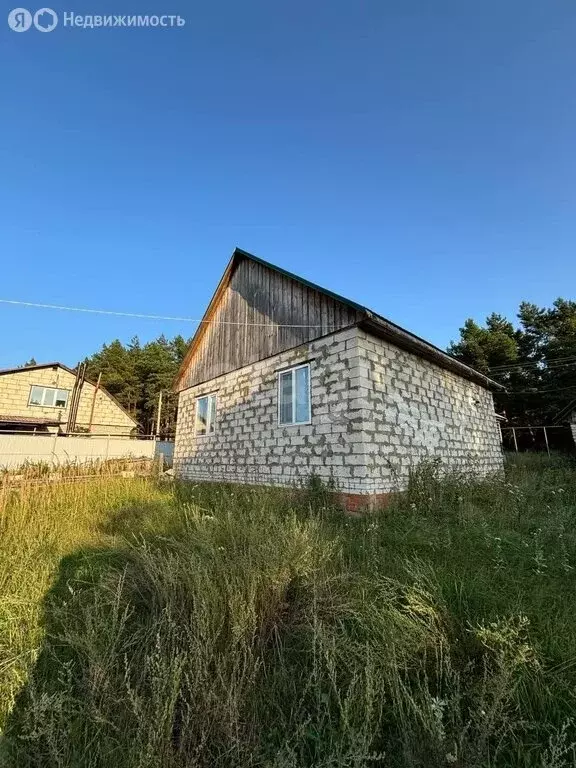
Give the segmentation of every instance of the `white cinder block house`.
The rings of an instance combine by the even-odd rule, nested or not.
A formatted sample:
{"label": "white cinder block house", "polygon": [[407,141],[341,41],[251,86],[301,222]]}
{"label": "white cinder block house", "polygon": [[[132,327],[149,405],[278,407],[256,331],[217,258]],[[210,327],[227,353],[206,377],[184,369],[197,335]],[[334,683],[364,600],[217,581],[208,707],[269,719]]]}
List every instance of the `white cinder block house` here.
{"label": "white cinder block house", "polygon": [[236,248],[209,305],[180,370],[174,389],[180,393],[174,461],[175,474],[182,479],[289,485],[315,474],[326,481],[333,479],[351,507],[371,504],[380,496],[405,487],[410,469],[424,459],[439,457],[447,467],[473,469],[479,476],[502,470],[503,460],[491,390],[500,386],[429,343],[359,305]]}

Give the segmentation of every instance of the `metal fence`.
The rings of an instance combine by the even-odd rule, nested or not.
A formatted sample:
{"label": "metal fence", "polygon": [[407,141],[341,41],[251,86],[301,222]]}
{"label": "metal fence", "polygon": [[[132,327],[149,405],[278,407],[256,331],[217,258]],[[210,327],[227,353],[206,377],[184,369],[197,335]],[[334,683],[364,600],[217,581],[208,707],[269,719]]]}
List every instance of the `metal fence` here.
{"label": "metal fence", "polygon": [[546,452],[550,455],[551,451],[576,452],[576,444],[570,426],[564,425],[537,425],[530,426],[501,427],[503,448],[508,451],[519,452]]}
{"label": "metal fence", "polygon": [[128,458],[133,459],[154,459],[157,441],[149,438],[139,439],[129,439],[125,436],[84,434],[71,436],[65,436],[56,434],[0,433],[0,468],[13,469],[28,463],[44,463],[55,466],[73,463],[80,463]]}
{"label": "metal fence", "polygon": [[157,440],[155,446],[155,453],[156,457],[162,456],[163,460],[163,465],[167,468],[171,468],[173,465],[174,445],[174,441],[168,440]]}

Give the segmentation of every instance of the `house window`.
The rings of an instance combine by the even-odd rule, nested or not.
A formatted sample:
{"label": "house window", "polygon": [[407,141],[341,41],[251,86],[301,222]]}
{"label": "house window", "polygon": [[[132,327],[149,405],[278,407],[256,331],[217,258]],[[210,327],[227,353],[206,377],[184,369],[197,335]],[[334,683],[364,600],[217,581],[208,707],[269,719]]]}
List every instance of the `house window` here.
{"label": "house window", "polygon": [[310,367],[308,363],[279,373],[278,385],[279,425],[287,425],[306,424],[311,421],[310,392]]}
{"label": "house window", "polygon": [[69,390],[59,389],[50,387],[36,386],[32,386],[29,399],[29,405],[33,406],[52,407],[66,409],[69,395]]}
{"label": "house window", "polygon": [[216,412],[216,394],[212,394],[197,398],[196,403],[195,435],[200,436],[213,434],[215,430]]}

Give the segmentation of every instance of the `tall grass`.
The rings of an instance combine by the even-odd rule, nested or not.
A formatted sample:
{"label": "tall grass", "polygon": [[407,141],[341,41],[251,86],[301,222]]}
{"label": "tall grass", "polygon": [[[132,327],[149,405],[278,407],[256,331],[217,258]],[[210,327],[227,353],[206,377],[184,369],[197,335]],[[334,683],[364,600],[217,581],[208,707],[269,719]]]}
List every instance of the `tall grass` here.
{"label": "tall grass", "polygon": [[[43,635],[36,627],[20,644],[20,693],[6,722],[3,747],[6,766],[152,768],[214,767],[325,768],[480,766],[559,768],[576,764],[576,621],[574,614],[576,551],[576,472],[569,460],[533,458],[510,465],[506,479],[475,484],[467,477],[442,477],[433,464],[414,472],[408,492],[383,512],[355,520],[340,513],[320,487],[290,495],[272,490],[219,486],[155,488],[145,481],[123,481],[118,487],[84,488],[82,500],[48,497],[37,510],[52,523],[28,523],[31,512],[11,512],[14,542],[25,532],[31,547],[8,556],[23,563],[20,581],[11,581],[8,590],[42,607]],[[64,544],[54,532],[66,526],[62,517],[73,504],[76,510]],[[14,640],[1,625],[0,640],[7,649]],[[48,554],[41,548],[45,531],[52,531]],[[12,703],[12,690],[1,689],[4,702]]]}
{"label": "tall grass", "polygon": [[[37,484],[38,471],[36,467],[33,472],[25,472],[19,485],[0,485],[0,730],[35,660],[42,637],[43,598],[52,585],[62,557],[74,551],[80,546],[112,543],[101,529],[117,509],[128,504],[144,504],[166,498],[150,480],[142,478],[132,479],[102,475],[87,482],[73,483]],[[75,472],[67,472],[67,479],[74,478]]]}

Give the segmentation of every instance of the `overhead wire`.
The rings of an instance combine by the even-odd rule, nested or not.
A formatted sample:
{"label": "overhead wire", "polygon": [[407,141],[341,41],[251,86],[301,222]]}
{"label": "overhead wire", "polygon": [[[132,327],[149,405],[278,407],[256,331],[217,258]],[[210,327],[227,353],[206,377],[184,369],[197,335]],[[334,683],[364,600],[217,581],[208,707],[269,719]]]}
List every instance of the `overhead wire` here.
{"label": "overhead wire", "polygon": [[[181,322],[188,322],[198,324],[215,324],[233,326],[270,327],[272,323],[264,323],[237,321],[197,319],[188,317],[142,313],[52,304],[0,298],[0,303],[9,305],[36,308],[123,317]],[[576,356],[566,356],[550,359],[546,361],[531,361],[525,363],[509,364],[505,366],[496,366],[490,369],[489,373],[496,376],[505,375],[519,369],[532,369],[536,366],[543,365],[547,368],[554,370],[576,364]],[[326,328],[332,327],[325,324],[286,324],[274,323],[274,327],[289,328]],[[562,391],[568,389],[576,389],[576,384],[572,387],[568,387],[539,390],[524,390],[514,392],[514,394],[536,394],[540,392]]]}
{"label": "overhead wire", "polygon": [[517,369],[500,373],[498,372],[495,373],[489,372],[489,375],[496,380],[513,373],[533,373],[537,374],[558,372],[563,373],[571,373],[571,371],[566,370],[571,366],[576,365],[576,361],[573,363],[547,367],[540,369]]}
{"label": "overhead wire", "polygon": [[[35,308],[39,308],[66,311],[136,318],[182,322],[188,322],[198,324],[214,324],[238,326],[245,326],[270,327],[272,323],[258,323],[252,322],[197,319],[187,317],[150,314],[81,307],[77,307],[25,301],[5,299],[0,298],[0,303],[4,304]],[[324,323],[310,324],[289,324],[273,323],[274,327],[289,328],[328,328],[335,327]]]}
{"label": "overhead wire", "polygon": [[555,367],[558,365],[570,365],[576,362],[576,356],[572,355],[558,358],[550,358],[546,360],[520,362],[516,363],[510,363],[504,366],[494,366],[490,369],[491,373],[505,373],[518,368],[529,368],[543,365],[547,367]]}
{"label": "overhead wire", "polygon": [[571,390],[576,390],[576,384],[569,386],[565,387],[545,389],[523,390],[507,390],[501,394],[511,396],[515,396],[519,394],[539,394],[544,393]]}

